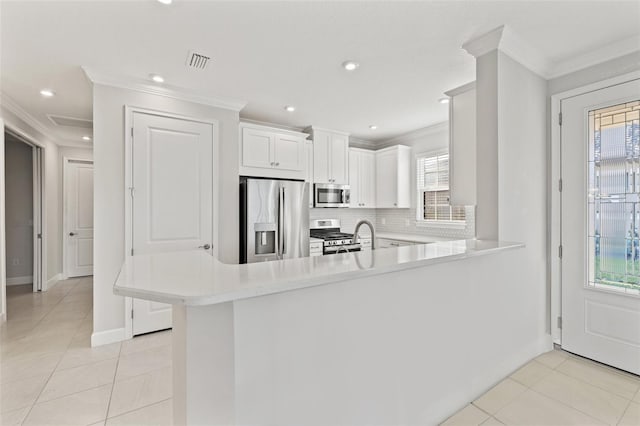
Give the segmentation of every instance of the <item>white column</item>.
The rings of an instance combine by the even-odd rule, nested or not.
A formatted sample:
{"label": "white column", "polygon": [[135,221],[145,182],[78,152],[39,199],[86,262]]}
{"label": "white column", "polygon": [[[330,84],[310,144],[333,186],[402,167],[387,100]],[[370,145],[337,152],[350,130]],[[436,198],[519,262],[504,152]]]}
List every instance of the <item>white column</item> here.
{"label": "white column", "polygon": [[233,302],[208,306],[194,307],[174,304],[173,311],[173,416],[175,425],[235,425],[235,384],[234,323]]}

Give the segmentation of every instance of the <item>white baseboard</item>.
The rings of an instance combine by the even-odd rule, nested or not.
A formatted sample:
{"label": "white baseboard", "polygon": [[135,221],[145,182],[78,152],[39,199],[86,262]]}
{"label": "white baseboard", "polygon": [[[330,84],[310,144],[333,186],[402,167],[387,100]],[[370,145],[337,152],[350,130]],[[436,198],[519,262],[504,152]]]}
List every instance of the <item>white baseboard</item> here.
{"label": "white baseboard", "polygon": [[97,332],[94,332],[91,337],[91,346],[93,347],[115,343],[121,341],[126,340],[125,335],[125,328],[119,328]]}
{"label": "white baseboard", "polygon": [[63,274],[59,273],[55,275],[48,280],[47,279],[46,286],[47,290],[49,289],[62,279],[62,275]]}
{"label": "white baseboard", "polygon": [[17,285],[32,284],[33,282],[33,276],[29,276],[9,277],[6,278],[6,285],[8,286]]}

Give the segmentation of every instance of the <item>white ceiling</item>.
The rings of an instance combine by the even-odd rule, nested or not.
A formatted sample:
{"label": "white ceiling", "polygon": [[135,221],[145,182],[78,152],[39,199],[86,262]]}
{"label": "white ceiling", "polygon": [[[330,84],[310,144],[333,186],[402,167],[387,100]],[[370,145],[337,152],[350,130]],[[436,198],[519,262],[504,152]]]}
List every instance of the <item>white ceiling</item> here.
{"label": "white ceiling", "polygon": [[[445,91],[474,80],[474,59],[460,48],[465,41],[505,24],[559,68],[608,45],[615,54],[618,46],[640,45],[640,1],[551,1],[343,2],[224,2],[175,0],[169,7],[152,0],[128,1],[102,1],[87,0],[73,2],[51,1],[1,1],[1,91],[45,126],[60,144],[78,144],[84,130],[54,126],[47,118],[47,113],[89,119],[92,115],[91,87],[80,67],[86,66],[104,71],[144,79],[151,73],[160,73],[170,85],[199,91],[203,94],[248,101],[241,117],[296,127],[314,125],[349,132],[359,138],[378,141],[446,120],[448,107],[437,103]],[[212,61],[206,71],[188,70],[184,64],[190,48],[212,55]],[[362,64],[358,70],[348,74],[339,64],[350,58]],[[52,99],[43,99],[38,91],[46,86],[58,94]],[[285,112],[283,105],[296,105],[296,113]],[[379,126],[375,132],[369,129],[370,123]]]}

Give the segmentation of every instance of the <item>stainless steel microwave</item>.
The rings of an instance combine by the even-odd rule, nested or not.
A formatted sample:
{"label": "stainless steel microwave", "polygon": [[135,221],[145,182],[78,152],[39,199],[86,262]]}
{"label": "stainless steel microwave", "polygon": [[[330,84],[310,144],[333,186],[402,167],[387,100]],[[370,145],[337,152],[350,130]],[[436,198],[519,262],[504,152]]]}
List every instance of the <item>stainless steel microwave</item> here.
{"label": "stainless steel microwave", "polygon": [[350,199],[350,185],[325,184],[314,184],[314,207],[319,208],[327,207],[342,208],[349,207]]}

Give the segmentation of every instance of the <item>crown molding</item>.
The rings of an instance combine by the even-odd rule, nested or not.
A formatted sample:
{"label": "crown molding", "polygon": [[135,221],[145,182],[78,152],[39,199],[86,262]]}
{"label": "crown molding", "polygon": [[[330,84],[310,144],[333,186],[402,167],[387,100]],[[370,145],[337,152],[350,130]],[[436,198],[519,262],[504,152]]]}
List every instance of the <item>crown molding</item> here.
{"label": "crown molding", "polygon": [[443,93],[449,97],[453,97],[459,95],[459,94],[467,92],[476,88],[476,81],[473,81],[453,89],[449,90]]}
{"label": "crown molding", "polygon": [[550,60],[513,31],[510,27],[504,25],[468,41],[462,45],[463,49],[473,56],[477,58],[486,54],[494,50],[499,50],[505,53],[512,58],[537,74],[549,79],[552,64]]}
{"label": "crown molding", "polygon": [[247,102],[242,100],[204,95],[191,89],[167,85],[154,85],[143,79],[132,77],[119,75],[103,72],[87,66],[82,66],[81,68],[92,83],[102,85],[137,91],[141,92],[209,106],[239,112],[247,105]]}
{"label": "crown molding", "polygon": [[553,61],[531,45],[517,34],[507,25],[506,24],[468,41],[462,45],[463,49],[473,56],[477,58],[495,50],[499,50],[506,54],[532,71],[546,79],[550,79],[558,77],[629,54],[640,51],[640,37],[634,36],[620,40],[561,61]]}
{"label": "crown molding", "polygon": [[[45,140],[49,140],[57,145],[61,145],[60,141],[51,136],[53,132],[48,127],[34,117],[24,109],[12,98],[4,92],[0,92],[0,105],[25,123],[33,129],[40,133]],[[31,134],[27,129],[21,129],[23,133],[36,140],[40,139]],[[8,122],[18,127],[17,123],[12,123]]]}
{"label": "crown molding", "polygon": [[448,132],[449,124],[448,120],[408,132],[380,142],[376,144],[376,149],[386,148],[395,145],[402,144],[402,143],[441,132]]}
{"label": "crown molding", "polygon": [[624,56],[628,54],[636,53],[640,53],[640,37],[634,36],[625,39],[619,40],[596,49],[593,49],[580,55],[555,63],[550,73],[549,78],[555,78],[577,71]]}

